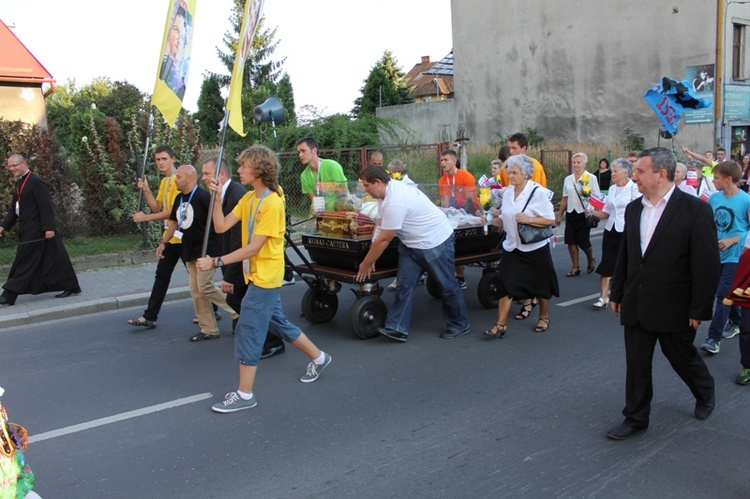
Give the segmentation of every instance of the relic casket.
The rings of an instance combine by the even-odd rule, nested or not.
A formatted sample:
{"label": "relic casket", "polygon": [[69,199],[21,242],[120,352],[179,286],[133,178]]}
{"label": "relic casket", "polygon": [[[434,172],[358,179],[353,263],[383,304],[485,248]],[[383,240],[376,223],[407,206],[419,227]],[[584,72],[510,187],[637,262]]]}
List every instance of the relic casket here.
{"label": "relic casket", "polygon": [[[359,266],[369,250],[375,226],[374,220],[365,215],[350,211],[327,211],[316,214],[316,234],[302,234],[302,242],[312,260],[322,265],[349,270],[358,270]],[[394,238],[376,263],[376,268],[396,267],[398,258],[398,239]]]}

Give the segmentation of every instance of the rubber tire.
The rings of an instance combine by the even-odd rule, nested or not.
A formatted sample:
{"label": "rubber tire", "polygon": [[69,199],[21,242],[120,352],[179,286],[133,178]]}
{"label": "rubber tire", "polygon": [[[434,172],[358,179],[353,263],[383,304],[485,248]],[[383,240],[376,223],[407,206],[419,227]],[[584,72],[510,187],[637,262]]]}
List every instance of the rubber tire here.
{"label": "rubber tire", "polygon": [[338,298],[336,294],[331,293],[315,288],[309,288],[303,297],[301,305],[301,311],[303,316],[312,324],[319,324],[329,322],[336,314],[338,307]]}
{"label": "rubber tire", "polygon": [[498,302],[500,297],[499,295],[500,273],[492,271],[483,274],[478,284],[477,291],[478,300],[483,307],[487,309],[497,308]]}
{"label": "rubber tire", "polygon": [[382,299],[374,295],[370,295],[356,299],[350,308],[349,317],[349,323],[351,331],[360,339],[369,339],[379,336],[378,329],[384,326],[387,313],[387,307]]}

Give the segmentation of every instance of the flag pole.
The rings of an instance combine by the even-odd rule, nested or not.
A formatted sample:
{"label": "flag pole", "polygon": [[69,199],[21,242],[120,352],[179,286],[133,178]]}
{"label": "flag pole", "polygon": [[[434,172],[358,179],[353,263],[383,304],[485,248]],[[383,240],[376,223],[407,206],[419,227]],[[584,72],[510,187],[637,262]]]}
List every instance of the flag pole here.
{"label": "flag pole", "polygon": [[[230,111],[225,108],[225,114],[221,126],[221,135],[220,144],[217,162],[215,168],[214,179],[218,186],[219,177],[224,150],[227,128]],[[215,200],[217,193],[212,190],[210,201],[206,226],[201,254],[202,257],[207,256],[207,249],[210,233]]]}
{"label": "flag pole", "polygon": [[[141,183],[145,182],[146,174],[146,168],[149,148],[151,135],[153,134],[154,116],[152,105],[150,109],[146,134],[146,138],[144,151],[142,165],[138,174]],[[146,221],[140,223],[143,239],[144,249],[148,244],[148,237],[146,225]],[[139,189],[138,210],[142,212],[144,209],[144,203],[143,188]],[[136,163],[138,163],[138,155],[136,150]]]}

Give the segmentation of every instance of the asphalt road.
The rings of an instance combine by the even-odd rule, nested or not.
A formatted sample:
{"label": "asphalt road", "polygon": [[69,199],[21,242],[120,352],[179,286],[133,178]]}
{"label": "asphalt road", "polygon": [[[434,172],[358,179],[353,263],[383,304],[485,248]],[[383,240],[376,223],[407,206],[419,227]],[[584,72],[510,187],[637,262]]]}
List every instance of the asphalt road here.
{"label": "asphalt road", "polygon": [[[228,317],[221,321],[222,339],[195,344],[186,339],[195,331],[191,301],[166,302],[157,330],[136,330],[124,324],[135,309],[108,312],[1,331],[0,385],[7,389],[3,401],[12,419],[27,426],[33,440],[26,455],[37,477],[37,492],[45,498],[235,498],[246,497],[273,498],[438,498],[558,497],[657,498],[750,498],[747,461],[750,388],[732,383],[740,367],[736,338],[723,341],[721,353],[706,360],[717,382],[717,409],[706,422],[693,419],[693,398],[657,349],[654,364],[655,390],[651,426],[646,433],[624,442],[608,441],[604,432],[620,422],[624,399],[624,355],[621,328],[610,312],[591,309],[592,298],[570,302],[597,293],[598,275],[564,278],[570,264],[565,247],[553,249],[563,295],[553,302],[551,327],[546,334],[533,334],[534,320],[511,321],[505,340],[483,338],[480,332],[495,322],[495,311],[481,308],[475,294],[480,270],[468,269],[467,303],[472,323],[472,334],[452,341],[437,338],[443,327],[439,303],[420,288],[408,343],[400,344],[383,338],[361,341],[349,332],[347,311],[355,297],[343,286],[338,315],[329,323],[311,327],[298,313],[305,283],[283,288],[285,310],[334,360],[315,384],[299,383],[308,359],[289,346],[285,355],[262,361],[255,391],[260,404],[249,411],[226,415],[214,414],[209,406],[237,387]],[[602,240],[594,239],[597,255]],[[703,325],[696,343],[706,334]]]}

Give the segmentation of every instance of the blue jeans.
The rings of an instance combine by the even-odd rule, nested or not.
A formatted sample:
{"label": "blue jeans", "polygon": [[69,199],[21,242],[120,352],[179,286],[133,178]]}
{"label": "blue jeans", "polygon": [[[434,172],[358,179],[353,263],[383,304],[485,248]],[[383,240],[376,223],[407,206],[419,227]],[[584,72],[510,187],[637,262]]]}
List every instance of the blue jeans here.
{"label": "blue jeans", "polygon": [[252,366],[257,366],[260,360],[261,351],[268,332],[276,335],[291,343],[300,337],[301,331],[298,327],[289,322],[282,310],[280,296],[280,288],[273,288],[269,289],[257,287],[251,282],[242,301],[242,306],[235,336],[235,360],[240,364]]}
{"label": "blue jeans", "polygon": [[399,257],[398,262],[396,295],[394,304],[388,312],[385,324],[385,328],[408,333],[413,307],[414,292],[424,270],[437,282],[441,289],[442,305],[442,313],[447,325],[448,331],[458,332],[463,330],[469,326],[466,306],[463,294],[455,276],[455,237],[453,233],[447,240],[435,247],[427,250],[408,248],[400,241],[398,249]]}
{"label": "blue jeans", "polygon": [[723,304],[723,300],[727,295],[735,276],[738,263],[725,263],[721,265],[721,273],[716,296],[716,302],[713,317],[709,327],[708,338],[713,339],[718,342],[722,339],[722,334],[728,318],[733,323],[739,325],[741,320],[740,308],[736,306],[728,306]]}

